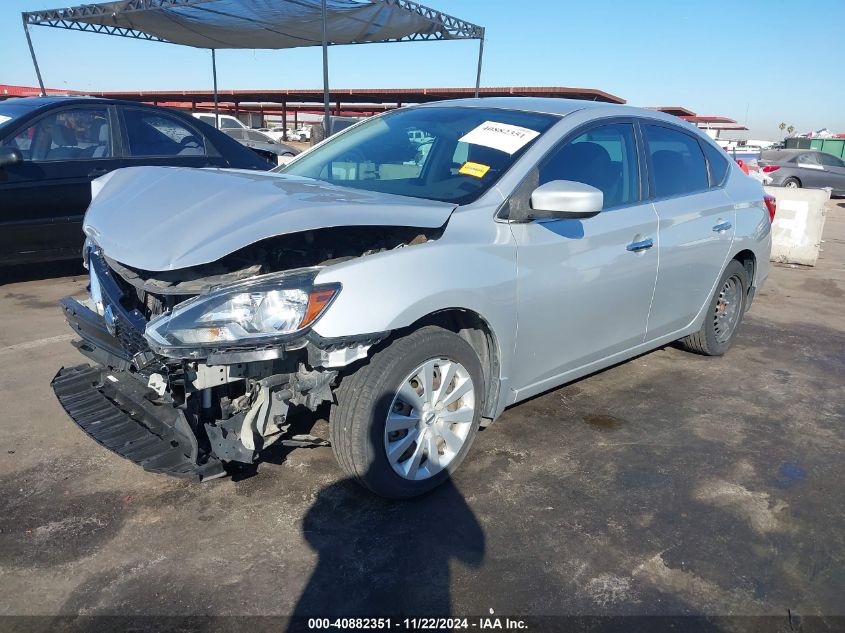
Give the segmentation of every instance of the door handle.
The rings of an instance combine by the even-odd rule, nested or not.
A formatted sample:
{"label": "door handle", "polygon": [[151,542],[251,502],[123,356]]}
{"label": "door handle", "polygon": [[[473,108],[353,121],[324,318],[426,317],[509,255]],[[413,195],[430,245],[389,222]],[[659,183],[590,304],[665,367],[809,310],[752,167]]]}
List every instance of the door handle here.
{"label": "door handle", "polygon": [[732,228],[732,223],[728,221],[719,223],[713,226],[712,230],[715,232],[721,232],[726,231]]}
{"label": "door handle", "polygon": [[650,238],[648,238],[643,240],[631,243],[626,246],[626,250],[630,252],[640,252],[644,251],[653,247],[653,240]]}
{"label": "door handle", "polygon": [[94,168],[88,172],[88,178],[96,178],[104,175],[111,170],[104,168]]}

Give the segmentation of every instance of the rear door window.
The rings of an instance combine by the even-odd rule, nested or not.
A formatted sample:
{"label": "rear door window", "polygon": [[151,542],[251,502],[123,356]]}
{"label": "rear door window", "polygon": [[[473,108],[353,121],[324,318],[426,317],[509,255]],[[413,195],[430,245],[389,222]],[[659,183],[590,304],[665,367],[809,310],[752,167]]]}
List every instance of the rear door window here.
{"label": "rear door window", "polygon": [[603,209],[608,209],[634,203],[639,200],[639,176],[636,146],[633,125],[629,123],[619,123],[593,128],[565,144],[540,166],[540,185],[555,180],[566,180],[584,183],[600,189],[604,195]]}
{"label": "rear door window", "polygon": [[833,155],[825,153],[820,153],[822,154],[818,154],[818,158],[821,164],[826,166],[835,167],[845,167],[845,162]]}
{"label": "rear door window", "polygon": [[127,108],[123,110],[129,147],[129,155],[133,157],[164,156],[205,156],[205,149],[202,136],[190,129],[178,119],[164,113],[131,108]]}
{"label": "rear door window", "polygon": [[668,197],[702,191],[709,187],[708,171],[703,152],[696,138],[679,130],[655,125],[646,124],[642,126],[646,138],[651,170],[651,179],[654,197]]}
{"label": "rear door window", "polygon": [[796,162],[801,166],[806,166],[810,167],[817,168],[821,165],[816,154],[814,153],[805,153],[797,157]]}

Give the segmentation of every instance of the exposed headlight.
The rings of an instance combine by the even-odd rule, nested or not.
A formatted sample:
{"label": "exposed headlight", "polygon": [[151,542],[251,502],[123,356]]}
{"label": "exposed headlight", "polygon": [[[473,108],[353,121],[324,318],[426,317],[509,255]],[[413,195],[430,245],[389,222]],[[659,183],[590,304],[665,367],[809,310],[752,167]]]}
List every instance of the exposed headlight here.
{"label": "exposed headlight", "polygon": [[340,289],[337,285],[314,287],[313,282],[314,272],[304,274],[267,275],[254,280],[224,287],[180,304],[174,310],[151,321],[146,327],[145,336],[153,348],[163,352],[169,348],[192,347],[212,347],[222,345],[260,344],[298,333],[307,328],[323,313]]}

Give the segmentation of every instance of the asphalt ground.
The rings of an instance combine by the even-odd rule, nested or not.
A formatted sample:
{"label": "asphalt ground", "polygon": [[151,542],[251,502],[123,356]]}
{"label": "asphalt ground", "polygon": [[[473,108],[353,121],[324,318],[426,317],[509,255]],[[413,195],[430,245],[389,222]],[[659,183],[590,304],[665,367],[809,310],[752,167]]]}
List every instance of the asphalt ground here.
{"label": "asphalt ground", "polygon": [[407,615],[690,615],[773,616],[782,624],[791,616],[835,631],[845,617],[845,431],[845,200],[831,200],[821,256],[815,268],[776,266],[741,327],[734,347],[723,358],[704,358],[668,346],[515,406],[480,434],[466,462],[448,485],[417,501],[391,502],[376,498],[342,477],[329,448],[272,452],[253,475],[196,484],[148,473],[102,448],[76,428],[59,407],[48,384],[59,367],[82,363],[56,304],[59,297],[84,293],[85,277],[76,263],[4,270],[0,288],[0,394],[4,408],[0,438],[0,615]]}

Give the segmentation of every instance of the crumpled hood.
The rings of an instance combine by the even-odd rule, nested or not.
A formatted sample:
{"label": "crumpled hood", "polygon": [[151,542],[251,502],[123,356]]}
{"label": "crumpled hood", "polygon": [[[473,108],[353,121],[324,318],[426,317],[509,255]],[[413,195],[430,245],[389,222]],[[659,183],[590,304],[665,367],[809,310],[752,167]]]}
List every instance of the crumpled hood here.
{"label": "crumpled hood", "polygon": [[109,257],[123,264],[148,271],[174,270],[209,263],[253,243],[275,236],[322,228],[344,226],[400,226],[435,228],[445,223],[457,205],[340,187],[310,179],[260,172],[147,166],[119,169],[95,181],[92,187],[93,199],[84,219],[83,229]]}

